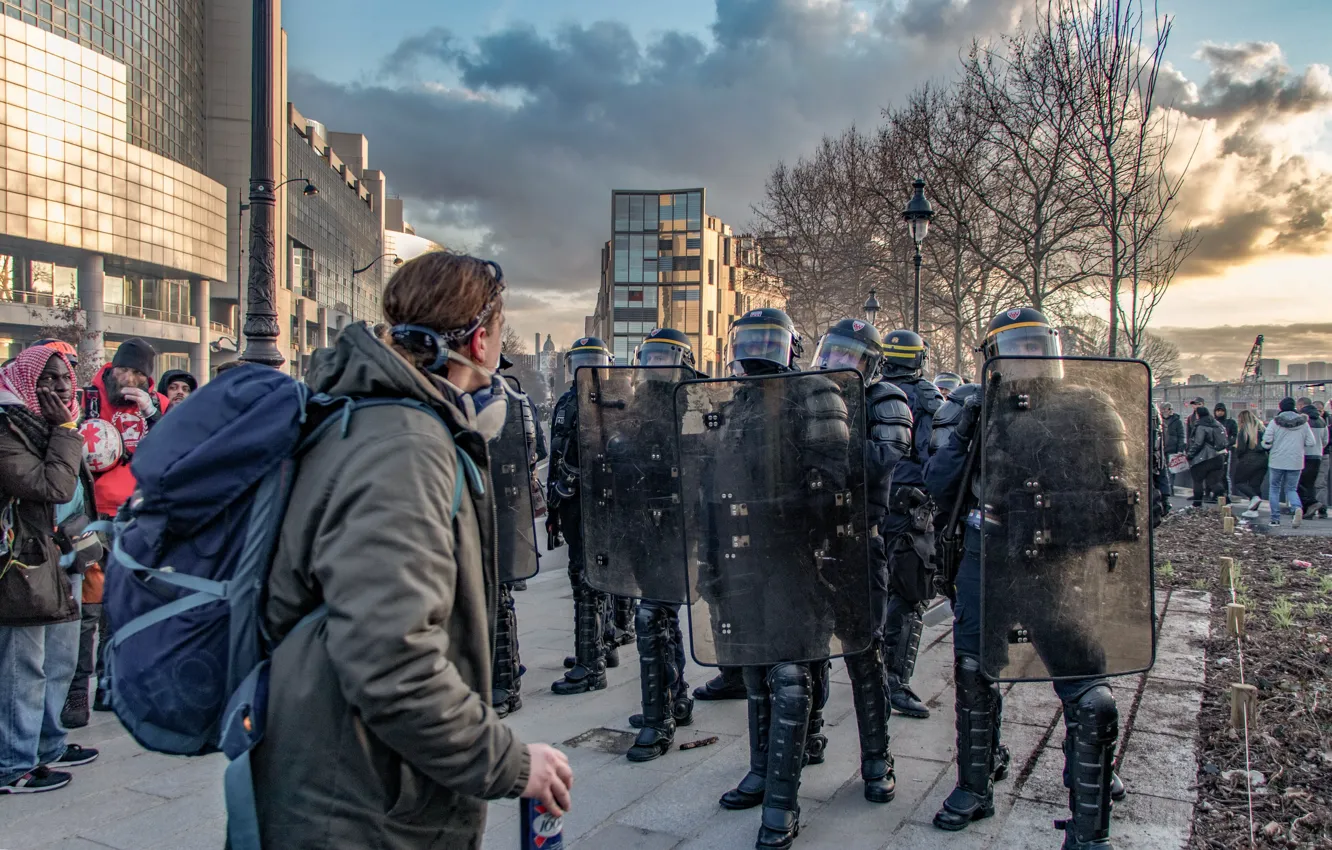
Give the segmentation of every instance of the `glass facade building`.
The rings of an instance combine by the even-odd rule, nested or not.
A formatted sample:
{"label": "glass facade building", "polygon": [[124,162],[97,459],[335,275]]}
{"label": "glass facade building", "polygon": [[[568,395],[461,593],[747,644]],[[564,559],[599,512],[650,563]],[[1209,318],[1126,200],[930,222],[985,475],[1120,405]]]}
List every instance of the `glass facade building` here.
{"label": "glass facade building", "polygon": [[[316,196],[304,196],[299,180],[286,188],[289,275],[285,286],[327,308],[358,316],[378,316],[383,271],[379,265],[353,277],[353,270],[367,265],[384,253],[382,223],[369,197],[345,165],[333,166],[336,157],[328,143],[310,129],[288,125],[287,179],[306,178],[320,189]],[[389,257],[379,262],[392,262]]]}
{"label": "glass facade building", "polygon": [[127,141],[200,172],[205,169],[204,6],[199,0],[34,0],[3,0],[5,14],[122,63],[126,67]]}

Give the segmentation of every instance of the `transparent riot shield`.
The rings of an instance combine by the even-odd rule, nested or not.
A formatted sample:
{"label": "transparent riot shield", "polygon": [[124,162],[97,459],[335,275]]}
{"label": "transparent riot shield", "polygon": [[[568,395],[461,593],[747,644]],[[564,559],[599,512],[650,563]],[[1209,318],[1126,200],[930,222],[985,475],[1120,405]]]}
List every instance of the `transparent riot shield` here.
{"label": "transparent riot shield", "polygon": [[[533,453],[525,418],[530,416],[527,406],[511,396],[508,401],[505,423],[500,433],[489,444],[491,480],[494,494],[497,523],[497,552],[499,564],[499,581],[504,582],[522,581],[538,573],[538,556],[531,488],[531,460]],[[519,382],[511,376],[504,376],[514,390],[521,393]]]}
{"label": "transparent riot shield", "polygon": [[866,443],[864,389],[859,373],[848,370],[685,382],[675,392],[675,415],[679,435],[680,481],[690,592],[689,618],[694,659],[705,665],[761,665],[828,658],[860,652],[871,644],[872,609],[864,460]]}
{"label": "transparent riot shield", "polygon": [[986,675],[1002,681],[1041,681],[1137,673],[1151,668],[1155,654],[1150,458],[1150,368],[1142,361],[1095,358],[1047,358],[999,357],[986,363],[981,426],[980,485],[985,507],[981,552],[981,654]]}
{"label": "transparent riot shield", "polygon": [[587,581],[596,589],[616,595],[676,604],[686,601],[682,559],[682,533],[673,411],[673,389],[693,373],[681,367],[604,367],[579,369],[575,378],[578,398],[579,448],[583,531]]}

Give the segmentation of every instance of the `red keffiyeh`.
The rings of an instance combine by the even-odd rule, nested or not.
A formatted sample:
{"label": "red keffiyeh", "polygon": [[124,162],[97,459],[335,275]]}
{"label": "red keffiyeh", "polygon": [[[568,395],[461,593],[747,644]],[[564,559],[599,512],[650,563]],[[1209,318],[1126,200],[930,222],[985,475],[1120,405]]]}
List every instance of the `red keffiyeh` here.
{"label": "red keffiyeh", "polygon": [[[0,369],[0,389],[4,390],[21,400],[26,408],[40,418],[42,414],[36,391],[37,380],[52,357],[59,357],[73,377],[74,371],[65,355],[51,348],[44,346],[34,346],[22,351],[9,366]],[[71,416],[77,418],[79,412],[76,399],[72,397],[68,405]]]}

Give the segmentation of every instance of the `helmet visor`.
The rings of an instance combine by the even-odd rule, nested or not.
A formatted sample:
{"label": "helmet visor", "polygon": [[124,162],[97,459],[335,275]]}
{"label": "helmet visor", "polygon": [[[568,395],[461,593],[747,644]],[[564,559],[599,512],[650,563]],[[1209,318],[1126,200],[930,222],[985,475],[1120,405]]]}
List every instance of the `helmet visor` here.
{"label": "helmet visor", "polygon": [[1032,325],[1024,327],[1015,327],[997,332],[992,339],[993,349],[991,356],[1018,356],[1061,357],[1062,353],[1058,335],[1047,325]]}
{"label": "helmet visor", "polygon": [[730,334],[731,364],[745,360],[764,360],[772,362],[782,367],[789,366],[792,347],[792,334],[785,328],[776,324],[746,324],[733,327]]}
{"label": "helmet visor", "polygon": [[684,361],[685,349],[676,343],[649,340],[644,342],[639,348],[637,366],[680,366]]}
{"label": "helmet visor", "polygon": [[827,334],[820,341],[814,353],[813,362],[814,368],[823,370],[856,369],[866,381],[871,378],[881,353],[876,346],[869,345],[857,339],[839,335]]}
{"label": "helmet visor", "polygon": [[609,355],[603,351],[586,350],[572,353],[568,356],[568,370],[572,373],[581,367],[605,367],[610,365]]}

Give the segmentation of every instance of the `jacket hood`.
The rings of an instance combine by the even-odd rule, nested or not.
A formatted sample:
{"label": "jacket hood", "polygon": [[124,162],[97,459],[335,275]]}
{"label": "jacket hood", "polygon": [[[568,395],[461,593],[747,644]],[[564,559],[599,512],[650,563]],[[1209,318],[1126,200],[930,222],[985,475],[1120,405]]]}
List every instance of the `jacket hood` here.
{"label": "jacket hood", "polygon": [[[100,402],[104,409],[120,411],[131,411],[137,409],[131,404],[115,404],[111,401],[106,386],[106,378],[115,366],[111,364],[107,364],[97,371],[92,378],[92,385],[100,397]],[[146,375],[147,385],[146,391],[156,396],[159,410],[164,412],[169,405],[169,401],[164,395],[157,391],[155,382],[151,375]]]}
{"label": "jacket hood", "polygon": [[1281,427],[1291,429],[1297,429],[1308,423],[1308,417],[1304,414],[1291,411],[1285,411],[1278,414],[1273,421]]}
{"label": "jacket hood", "polygon": [[189,372],[184,370],[167,370],[161,377],[157,385],[164,391],[168,388],[171,383],[178,380],[184,380],[190,387],[192,392],[198,389],[197,379]]}
{"label": "jacket hood", "polygon": [[306,382],[315,393],[360,398],[383,397],[407,398],[426,403],[438,410],[455,429],[475,430],[474,411],[470,399],[446,381],[428,377],[414,367],[404,358],[372,334],[364,322],[357,322],[344,329],[332,347],[318,350],[312,356]]}

